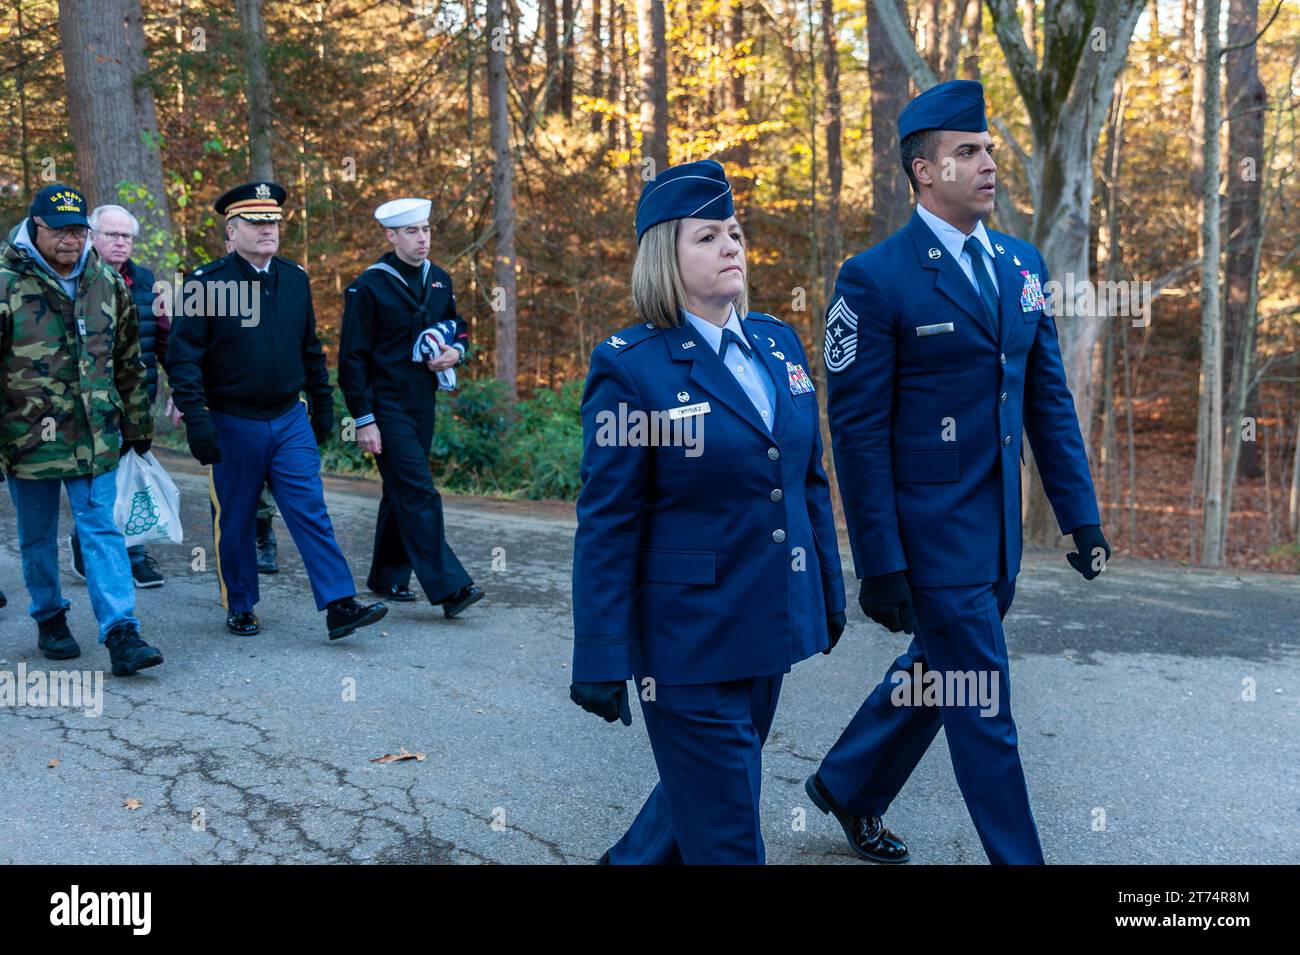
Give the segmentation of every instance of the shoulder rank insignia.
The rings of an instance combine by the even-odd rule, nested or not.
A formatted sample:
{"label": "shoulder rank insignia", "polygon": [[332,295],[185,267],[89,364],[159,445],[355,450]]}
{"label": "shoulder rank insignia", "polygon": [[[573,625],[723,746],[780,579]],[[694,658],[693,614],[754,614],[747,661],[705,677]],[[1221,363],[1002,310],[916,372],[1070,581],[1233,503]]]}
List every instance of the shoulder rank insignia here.
{"label": "shoulder rank insignia", "polygon": [[858,316],[848,307],[842,294],[833,304],[828,313],[825,331],[824,358],[827,369],[833,372],[840,372],[850,366],[856,358],[856,353]]}

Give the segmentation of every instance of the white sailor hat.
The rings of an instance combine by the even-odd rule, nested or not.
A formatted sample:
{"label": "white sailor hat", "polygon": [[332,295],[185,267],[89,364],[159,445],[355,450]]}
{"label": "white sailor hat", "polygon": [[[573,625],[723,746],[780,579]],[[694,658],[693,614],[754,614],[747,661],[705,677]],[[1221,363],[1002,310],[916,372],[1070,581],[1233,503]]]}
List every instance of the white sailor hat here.
{"label": "white sailor hat", "polygon": [[386,228],[397,228],[422,222],[429,218],[432,203],[429,199],[407,198],[400,198],[384,203],[376,209],[374,215],[378,222]]}

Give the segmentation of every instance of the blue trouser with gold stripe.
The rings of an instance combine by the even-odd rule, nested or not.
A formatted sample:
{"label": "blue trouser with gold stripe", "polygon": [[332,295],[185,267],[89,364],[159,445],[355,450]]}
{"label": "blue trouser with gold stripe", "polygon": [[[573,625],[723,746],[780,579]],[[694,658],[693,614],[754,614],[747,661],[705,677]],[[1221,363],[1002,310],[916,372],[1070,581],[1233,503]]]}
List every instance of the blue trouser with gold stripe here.
{"label": "blue trouser with gold stripe", "polygon": [[[818,777],[839,804],[854,814],[883,816],[942,727],[945,732],[956,779],[987,856],[992,863],[1042,864],[1043,856],[1019,756],[1017,730],[1011,713],[1008,659],[1002,621],[1012,601],[1016,582],[1002,579],[992,584],[937,588],[912,588],[917,632],[911,644],[867,698],[820,765]],[[924,685],[929,670],[937,674],[982,674],[987,688],[997,676],[996,708],[968,699],[955,705],[953,699],[940,699],[937,705],[912,705],[917,698],[911,688],[919,671]],[[945,676],[943,686],[955,684]]]}
{"label": "blue trouser with gold stripe", "polygon": [[356,595],[351,571],[336,541],[323,496],[319,454],[304,404],[299,403],[287,412],[271,420],[256,420],[210,411],[221,445],[222,462],[211,466],[210,487],[213,502],[218,574],[223,605],[229,610],[252,610],[259,598],[256,558],[256,516],[261,488],[267,483],[304,562],[318,611],[335,600]]}
{"label": "blue trouser with gold stripe", "polygon": [[[764,864],[765,853],[760,824],[761,751],[773,721],[783,677],[779,674],[714,684],[657,686],[653,703],[642,698],[641,705],[660,778],[627,833],[609,851],[610,864]],[[637,678],[632,692],[642,686]]]}

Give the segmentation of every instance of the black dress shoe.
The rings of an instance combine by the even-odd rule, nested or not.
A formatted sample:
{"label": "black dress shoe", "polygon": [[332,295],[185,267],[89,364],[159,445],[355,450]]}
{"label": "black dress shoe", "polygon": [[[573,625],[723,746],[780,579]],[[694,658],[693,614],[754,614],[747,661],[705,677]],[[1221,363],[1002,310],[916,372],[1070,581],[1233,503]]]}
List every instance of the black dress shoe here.
{"label": "black dress shoe", "polygon": [[445,618],[454,618],[466,609],[486,596],[485,592],[477,586],[470,584],[462,588],[450,597],[440,602],[442,604]]}
{"label": "black dress shoe", "polygon": [[393,602],[414,602],[417,598],[417,594],[408,588],[396,585],[392,585],[386,589],[381,590],[373,588],[369,589],[371,593]]}
{"label": "black dress shoe", "polygon": [[387,606],[381,602],[365,605],[359,603],[352,597],[333,602],[327,608],[327,623],[329,640],[334,640],[349,635],[359,628],[376,623],[387,614]]}
{"label": "black dress shoe", "polygon": [[248,609],[243,611],[229,611],[227,618],[227,627],[230,632],[239,635],[253,635],[260,632],[260,622],[254,613]]}
{"label": "black dress shoe", "polygon": [[842,827],[854,852],[861,857],[875,862],[891,864],[907,862],[910,857],[906,845],[889,830],[884,827],[878,816],[857,816],[838,805],[815,773],[805,781],[805,789],[813,803],[822,811],[834,815]]}

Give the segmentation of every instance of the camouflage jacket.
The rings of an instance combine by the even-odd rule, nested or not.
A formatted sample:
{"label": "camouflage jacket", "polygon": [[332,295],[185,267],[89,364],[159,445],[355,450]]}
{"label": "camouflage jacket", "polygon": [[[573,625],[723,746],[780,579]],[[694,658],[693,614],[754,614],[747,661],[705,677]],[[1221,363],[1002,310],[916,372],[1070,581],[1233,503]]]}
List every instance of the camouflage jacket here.
{"label": "camouflage jacket", "polygon": [[151,438],[152,430],[136,308],[122,278],[92,250],[77,285],[75,302],[26,250],[0,240],[0,461],[6,472],[19,478],[38,479],[99,475],[116,469],[123,441]]}

